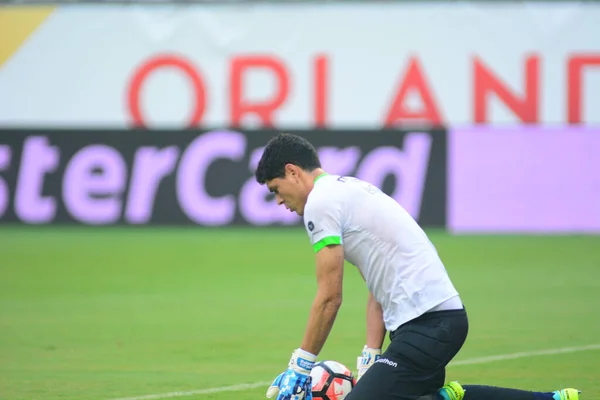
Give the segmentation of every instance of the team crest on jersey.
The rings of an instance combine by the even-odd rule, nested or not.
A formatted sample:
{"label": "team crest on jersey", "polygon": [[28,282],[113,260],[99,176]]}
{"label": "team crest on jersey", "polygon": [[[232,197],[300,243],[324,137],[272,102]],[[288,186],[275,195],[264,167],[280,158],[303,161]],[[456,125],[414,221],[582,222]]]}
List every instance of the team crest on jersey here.
{"label": "team crest on jersey", "polygon": [[307,225],[310,232],[311,230],[311,233],[314,229],[314,223],[311,221],[309,221]]}

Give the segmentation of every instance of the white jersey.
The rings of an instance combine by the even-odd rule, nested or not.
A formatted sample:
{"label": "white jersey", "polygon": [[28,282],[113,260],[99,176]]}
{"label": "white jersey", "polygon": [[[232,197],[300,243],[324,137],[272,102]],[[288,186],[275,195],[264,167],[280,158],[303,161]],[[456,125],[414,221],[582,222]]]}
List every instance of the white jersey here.
{"label": "white jersey", "polygon": [[314,189],[310,192],[304,211],[304,222],[315,252],[330,244],[343,244],[345,259],[357,267],[365,280],[368,288],[382,308],[385,327],[389,332],[458,295],[435,248],[421,228],[405,209],[393,199],[372,185],[353,177],[341,177],[337,175],[322,175],[315,180]]}

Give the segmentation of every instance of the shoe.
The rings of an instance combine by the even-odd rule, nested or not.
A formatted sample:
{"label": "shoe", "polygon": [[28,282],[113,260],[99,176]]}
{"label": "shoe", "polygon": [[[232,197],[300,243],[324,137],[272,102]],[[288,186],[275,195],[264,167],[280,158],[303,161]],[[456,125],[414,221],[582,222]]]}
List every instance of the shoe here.
{"label": "shoe", "polygon": [[579,395],[581,391],[571,388],[568,388],[559,390],[553,392],[553,396],[554,400],[579,400]]}
{"label": "shoe", "polygon": [[[442,396],[444,400],[462,400],[464,397],[465,391],[461,385],[458,382],[454,381],[448,383],[438,390],[438,394]],[[560,398],[556,398],[555,396],[555,400],[579,400],[576,398],[566,398],[568,397]],[[570,390],[569,388],[564,390]]]}

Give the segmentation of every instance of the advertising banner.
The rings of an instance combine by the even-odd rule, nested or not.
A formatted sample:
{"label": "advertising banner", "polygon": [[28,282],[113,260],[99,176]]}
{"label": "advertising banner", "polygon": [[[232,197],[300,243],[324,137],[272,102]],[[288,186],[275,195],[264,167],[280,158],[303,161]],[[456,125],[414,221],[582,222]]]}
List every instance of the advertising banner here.
{"label": "advertising banner", "polygon": [[157,5],[73,5],[22,9],[15,7],[0,7],[0,126],[113,128],[144,127],[167,129],[224,126],[252,129],[267,127],[306,129],[376,129],[393,126],[411,127],[467,125],[600,125],[600,2],[443,2],[437,3],[403,2],[365,2],[350,4],[336,4]]}
{"label": "advertising banner", "polygon": [[455,128],[449,132],[448,147],[448,229],[456,233],[514,232],[537,233],[600,233],[600,129],[572,128],[471,128]]}
{"label": "advertising banner", "polygon": [[[264,146],[276,131],[194,130],[175,131],[35,130],[2,130],[0,134],[0,223],[50,224],[55,223],[102,225],[120,224],[139,225],[143,224],[221,226],[230,225],[292,225],[301,223],[300,217],[277,205],[272,195],[255,181],[254,172]],[[336,131],[289,131],[305,137],[315,145],[321,158],[323,166],[329,173],[356,176],[375,184],[399,202],[424,226],[445,226],[446,199],[446,132],[442,130]]]}

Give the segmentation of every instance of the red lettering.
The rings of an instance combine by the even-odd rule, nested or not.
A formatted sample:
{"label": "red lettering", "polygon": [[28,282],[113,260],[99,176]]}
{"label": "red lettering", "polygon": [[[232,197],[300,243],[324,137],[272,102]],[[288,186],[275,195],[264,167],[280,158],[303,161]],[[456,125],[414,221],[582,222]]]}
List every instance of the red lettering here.
{"label": "red lettering", "polygon": [[[242,118],[245,114],[256,114],[260,119],[265,127],[273,127],[273,114],[285,101],[289,92],[289,78],[285,67],[283,63],[273,57],[267,56],[247,56],[234,58],[231,65],[230,76],[230,118],[233,126],[240,126]],[[260,68],[270,70],[276,79],[277,83],[277,88],[276,92],[270,100],[262,102],[252,102],[243,98],[243,85],[244,73],[253,68]]]}
{"label": "red lettering", "polygon": [[582,104],[583,88],[582,90],[583,73],[582,71],[585,66],[600,66],[600,55],[597,54],[593,55],[582,55],[571,57],[568,62],[568,101],[567,105],[568,109],[567,114],[568,124],[577,124],[581,123]]}
{"label": "red lettering", "polygon": [[[396,125],[398,122],[402,122],[408,120],[423,120],[428,121],[433,125],[442,125],[442,119],[421,68],[417,58],[413,56],[410,60],[404,79],[401,81],[400,86],[388,111],[385,123],[386,126]],[[411,111],[406,107],[405,100],[410,90],[416,90],[420,96],[423,104],[423,109],[419,111]]]}
{"label": "red lettering", "polygon": [[314,93],[315,97],[314,108],[314,118],[316,127],[326,127],[327,103],[327,85],[328,77],[327,73],[328,65],[328,60],[326,55],[320,55],[315,59],[314,66],[315,75],[314,82]]}
{"label": "red lettering", "polygon": [[175,68],[181,71],[191,80],[194,93],[195,103],[189,122],[190,127],[198,125],[202,119],[205,109],[205,89],[202,78],[191,62],[184,58],[174,55],[158,55],[141,64],[134,73],[128,89],[128,110],[133,121],[133,125],[137,127],[145,127],[146,124],[141,109],[140,94],[143,84],[150,74],[159,69],[168,67]]}
{"label": "red lettering", "polygon": [[475,104],[474,113],[474,119],[475,123],[485,123],[489,122],[488,104],[487,99],[488,95],[493,93],[524,123],[538,123],[538,106],[539,58],[536,54],[527,58],[525,65],[526,70],[525,77],[525,93],[521,100],[497,77],[476,57],[474,61],[474,100]]}

